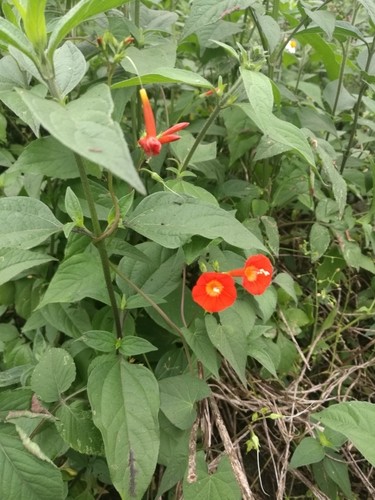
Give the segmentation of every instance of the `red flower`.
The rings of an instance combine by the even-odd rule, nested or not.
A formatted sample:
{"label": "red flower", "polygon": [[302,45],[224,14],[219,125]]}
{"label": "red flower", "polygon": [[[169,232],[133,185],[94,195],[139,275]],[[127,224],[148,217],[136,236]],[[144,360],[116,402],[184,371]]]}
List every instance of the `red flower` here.
{"label": "red flower", "polygon": [[138,143],[148,156],[155,156],[159,154],[163,143],[164,144],[178,140],[181,137],[175,133],[187,127],[190,123],[186,122],[179,123],[169,128],[157,136],[155,118],[153,112],[146,90],[142,88],[139,92],[141,97],[145,128],[145,134],[139,139]]}
{"label": "red flower", "polygon": [[273,268],[269,259],[263,255],[259,254],[250,257],[247,259],[243,268],[234,270],[227,272],[230,276],[243,278],[242,285],[248,292],[254,295],[258,295],[263,294],[270,284],[272,279]]}
{"label": "red flower", "polygon": [[233,278],[227,274],[215,272],[204,272],[199,278],[192,290],[192,294],[193,300],[208,312],[219,312],[231,306],[235,302],[237,294]]}

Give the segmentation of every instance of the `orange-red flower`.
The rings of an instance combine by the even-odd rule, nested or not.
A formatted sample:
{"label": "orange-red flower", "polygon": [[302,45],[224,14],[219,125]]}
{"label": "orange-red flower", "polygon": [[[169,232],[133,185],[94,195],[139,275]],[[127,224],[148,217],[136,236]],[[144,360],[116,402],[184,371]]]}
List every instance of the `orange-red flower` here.
{"label": "orange-red flower", "polygon": [[161,150],[162,144],[172,142],[180,139],[180,136],[175,133],[185,128],[189,125],[189,122],[181,122],[169,128],[165,131],[157,135],[155,119],[153,112],[146,90],[142,88],[139,92],[142,103],[143,115],[144,115],[145,131],[144,135],[139,139],[138,143],[148,156],[155,156],[159,154]]}
{"label": "orange-red flower", "polygon": [[233,278],[227,274],[215,272],[204,272],[199,278],[192,290],[192,294],[193,300],[208,312],[219,312],[231,306],[236,301],[237,294]]}
{"label": "orange-red flower", "polygon": [[273,268],[271,262],[266,256],[259,254],[247,258],[244,267],[240,269],[236,269],[228,272],[229,275],[235,277],[243,277],[242,285],[250,294],[257,295],[263,294],[270,284],[272,279]]}

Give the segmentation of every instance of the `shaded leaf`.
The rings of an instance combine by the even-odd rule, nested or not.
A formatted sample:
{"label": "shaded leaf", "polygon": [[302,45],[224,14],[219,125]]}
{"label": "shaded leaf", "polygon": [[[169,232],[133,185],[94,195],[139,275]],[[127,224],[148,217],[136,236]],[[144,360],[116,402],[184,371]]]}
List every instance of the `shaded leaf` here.
{"label": "shaded leaf", "polygon": [[375,465],[375,404],[359,401],[354,401],[335,404],[324,410],[313,415],[314,420],[318,420],[327,426],[346,436],[373,466]]}
{"label": "shaded leaf", "polygon": [[30,91],[22,90],[18,91],[21,97],[33,114],[40,122],[46,130],[63,144],[85,158],[106,168],[115,175],[130,184],[140,192],[145,193],[144,188],[134,166],[125,140],[119,124],[110,118],[114,107],[109,87],[103,84],[99,84],[89,89],[84,95],[64,106],[54,101],[39,98]]}
{"label": "shaded leaf", "polygon": [[61,348],[50,348],[41,358],[39,362],[36,366],[32,375],[31,382],[32,389],[44,402],[53,402],[58,401],[62,393],[69,389],[76,376],[76,368],[72,357],[68,352]]}
{"label": "shaded leaf", "polygon": [[161,409],[168,419],[177,427],[182,430],[190,428],[195,421],[197,413],[195,407],[196,402],[209,396],[211,392],[206,382],[188,374],[165,378],[159,381]]}
{"label": "shaded leaf", "polygon": [[38,309],[52,303],[66,303],[77,302],[83,298],[90,297],[105,303],[109,303],[108,292],[106,288],[102,269],[99,256],[95,253],[87,253],[74,255],[61,264],[52,279],[38,307]]}
{"label": "shaded leaf", "polygon": [[62,225],[55,217],[49,208],[43,203],[36,199],[25,197],[4,197],[0,199],[0,219],[2,223],[0,226],[0,247],[16,247],[28,249],[38,245],[57,232],[61,231]]}
{"label": "shaded leaf", "polygon": [[64,16],[62,16],[54,26],[49,40],[48,49],[48,55],[51,57],[60,43],[64,38],[72,29],[91,17],[95,16],[95,15],[105,11],[119,6],[128,2],[130,0],[81,0],[73,6]]}
{"label": "shaded leaf", "polygon": [[290,467],[296,468],[314,463],[319,462],[323,460],[325,456],[325,452],[323,447],[318,440],[312,437],[306,437],[300,442],[294,451],[290,463]]}
{"label": "shaded leaf", "polygon": [[93,423],[91,411],[84,411],[80,402],[74,402],[70,405],[63,403],[56,412],[57,421],[56,426],[63,439],[69,444],[69,446],[80,453],[91,455],[102,455],[104,451],[103,444],[99,430]]}
{"label": "shaded leaf", "polygon": [[12,279],[22,272],[56,259],[47,255],[27,250],[12,248],[0,248],[0,285]]}
{"label": "shaded leaf", "polygon": [[238,328],[236,324],[222,324],[218,323],[213,315],[205,315],[205,322],[208,334],[208,335],[212,343],[233,368],[244,385],[246,385],[245,371],[247,358],[247,344],[246,333],[242,330]]}
{"label": "shaded leaf", "polygon": [[157,72],[153,73],[148,73],[116,83],[112,87],[113,89],[134,86],[142,83],[143,85],[147,84],[178,83],[184,83],[192,86],[196,86],[206,88],[211,88],[212,84],[207,80],[198,74],[191,71],[174,68],[158,68]]}
{"label": "shaded leaf", "polygon": [[0,467],[2,475],[2,480],[0,483],[0,496],[2,500],[52,500],[63,500],[65,497],[62,478],[60,471],[52,465],[46,462],[40,460],[30,453],[26,451],[13,425],[4,424],[0,424]]}
{"label": "shaded leaf", "polygon": [[126,226],[168,248],[177,248],[184,244],[194,235],[200,235],[210,239],[221,238],[230,244],[242,248],[252,248],[266,251],[261,242],[237,220],[231,214],[220,208],[191,197],[163,192],[153,194],[142,200],[133,212],[124,220]]}
{"label": "shaded leaf", "polygon": [[241,500],[241,492],[235,477],[230,463],[228,457],[222,458],[217,469],[213,474],[209,474],[203,451],[197,453],[197,482],[190,483],[186,480],[184,481],[183,490],[185,500],[216,500],[220,499]]}
{"label": "shaded leaf", "polygon": [[141,499],[148,487],[155,469],[159,446],[158,412],[159,408],[159,393],[156,379],[148,369],[140,365],[130,364],[120,357],[110,355],[95,359],[88,380],[88,394],[93,413],[94,424],[99,428],[103,438],[108,465],[113,483],[122,498],[132,498]]}
{"label": "shaded leaf", "polygon": [[248,104],[239,104],[242,110],[247,114],[260,130],[272,140],[283,145],[287,146],[292,150],[296,150],[299,154],[303,156],[310,165],[315,165],[314,156],[303,132],[291,123],[279,119],[272,113],[273,99],[273,95],[271,83],[267,77],[261,73],[242,69],[241,73],[247,95],[249,102]]}
{"label": "shaded leaf", "polygon": [[199,29],[207,25],[212,24],[234,11],[242,10],[254,4],[256,0],[238,0],[234,2],[231,0],[194,0],[189,16],[185,23],[183,33],[183,38],[185,38]]}

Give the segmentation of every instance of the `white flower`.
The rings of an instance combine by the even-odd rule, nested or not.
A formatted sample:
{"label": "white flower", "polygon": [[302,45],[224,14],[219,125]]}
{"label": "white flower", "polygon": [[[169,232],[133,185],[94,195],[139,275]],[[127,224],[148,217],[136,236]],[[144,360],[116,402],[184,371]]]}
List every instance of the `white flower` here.
{"label": "white flower", "polygon": [[294,41],[293,39],[289,41],[285,48],[285,49],[288,53],[295,54],[296,52],[297,47],[297,43],[295,39]]}

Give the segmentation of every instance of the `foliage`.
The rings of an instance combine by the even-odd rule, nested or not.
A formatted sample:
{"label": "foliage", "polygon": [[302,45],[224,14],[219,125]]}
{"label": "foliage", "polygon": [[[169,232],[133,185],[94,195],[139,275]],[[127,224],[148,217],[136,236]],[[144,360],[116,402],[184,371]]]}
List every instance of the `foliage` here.
{"label": "foliage", "polygon": [[64,0],[0,0],[0,436],[1,498],[12,500],[122,498],[248,499],[259,498],[369,498],[374,496],[374,411],[375,205],[374,121],[375,69],[375,11],[372,1],[344,2],[305,0]]}

